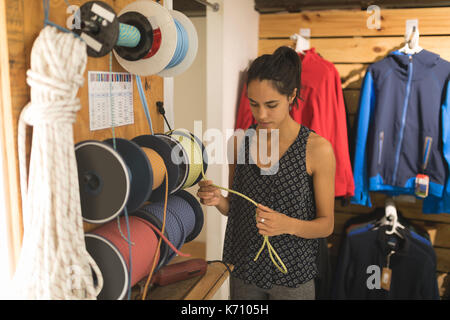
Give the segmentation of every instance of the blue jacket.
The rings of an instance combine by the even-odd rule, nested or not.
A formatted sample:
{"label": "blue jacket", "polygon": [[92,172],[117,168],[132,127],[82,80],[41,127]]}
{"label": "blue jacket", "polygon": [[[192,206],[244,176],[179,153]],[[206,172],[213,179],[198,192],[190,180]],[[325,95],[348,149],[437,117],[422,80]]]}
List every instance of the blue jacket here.
{"label": "blue jacket", "polygon": [[417,54],[407,55],[396,51],[392,52],[384,59],[369,66],[365,76],[360,96],[354,165],[355,195],[350,202],[371,207],[369,191],[379,191],[390,195],[415,194],[415,178],[418,173],[425,173],[430,177],[429,196],[423,201],[423,213],[450,213],[450,181],[449,177],[450,153],[450,96],[449,85],[450,63],[442,59],[438,55],[424,49]]}

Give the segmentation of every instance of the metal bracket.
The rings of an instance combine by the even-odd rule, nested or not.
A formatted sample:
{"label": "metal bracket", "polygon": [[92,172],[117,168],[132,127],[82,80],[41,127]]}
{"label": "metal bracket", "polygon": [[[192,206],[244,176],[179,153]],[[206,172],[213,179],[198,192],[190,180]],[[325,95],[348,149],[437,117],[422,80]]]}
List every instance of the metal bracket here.
{"label": "metal bracket", "polygon": [[209,3],[208,1],[198,0],[193,0],[203,5],[211,7],[214,12],[217,12],[218,11],[220,7],[218,3]]}

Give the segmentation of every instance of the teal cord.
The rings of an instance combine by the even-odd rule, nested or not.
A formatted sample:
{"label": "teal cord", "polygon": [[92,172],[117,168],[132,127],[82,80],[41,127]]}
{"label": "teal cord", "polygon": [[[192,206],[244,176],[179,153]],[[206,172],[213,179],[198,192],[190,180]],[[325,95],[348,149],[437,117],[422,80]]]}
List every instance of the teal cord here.
{"label": "teal cord", "polygon": [[152,125],[152,122],[146,98],[142,84],[142,81],[140,77],[141,76],[135,75],[136,81],[137,86],[141,102],[142,105],[148,122],[151,134],[153,135],[154,133]]}

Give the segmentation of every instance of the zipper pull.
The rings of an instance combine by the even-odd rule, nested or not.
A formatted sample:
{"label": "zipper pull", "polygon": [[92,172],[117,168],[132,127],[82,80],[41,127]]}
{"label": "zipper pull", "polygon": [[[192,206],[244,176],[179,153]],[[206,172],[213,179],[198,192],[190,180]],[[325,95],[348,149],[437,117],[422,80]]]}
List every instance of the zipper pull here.
{"label": "zipper pull", "polygon": [[409,55],[409,61],[411,62],[413,58],[412,59],[412,55]]}

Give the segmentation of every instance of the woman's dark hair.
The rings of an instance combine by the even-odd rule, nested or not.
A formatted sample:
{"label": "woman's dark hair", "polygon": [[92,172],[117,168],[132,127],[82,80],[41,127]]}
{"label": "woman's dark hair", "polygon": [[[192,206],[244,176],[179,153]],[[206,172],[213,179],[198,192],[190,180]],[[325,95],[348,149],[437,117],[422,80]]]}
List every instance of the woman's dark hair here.
{"label": "woman's dark hair", "polygon": [[271,80],[274,86],[280,94],[290,97],[295,88],[297,89],[293,104],[298,108],[297,98],[300,98],[301,78],[301,61],[296,51],[286,46],[281,46],[272,54],[265,54],[255,59],[251,64],[247,72],[247,87],[252,80]]}

